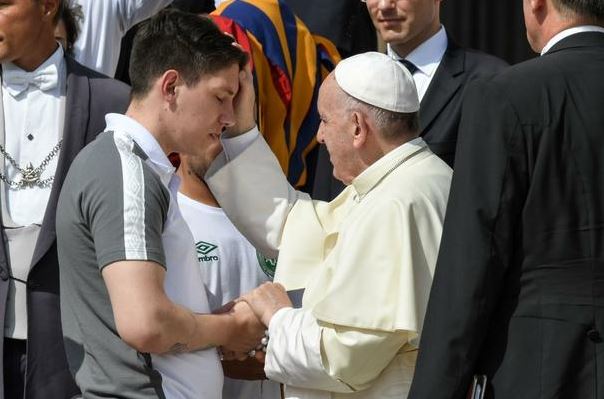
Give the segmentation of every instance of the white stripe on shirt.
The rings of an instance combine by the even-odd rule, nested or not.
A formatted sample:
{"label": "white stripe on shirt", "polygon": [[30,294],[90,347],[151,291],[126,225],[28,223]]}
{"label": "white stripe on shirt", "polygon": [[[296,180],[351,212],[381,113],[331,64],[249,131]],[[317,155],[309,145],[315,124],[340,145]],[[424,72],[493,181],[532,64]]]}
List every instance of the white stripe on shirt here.
{"label": "white stripe on shirt", "polygon": [[114,141],[119,153],[121,164],[123,184],[123,208],[124,240],[125,255],[126,259],[133,259],[148,260],[146,245],[145,228],[145,202],[144,200],[145,188],[142,159],[133,153],[134,140],[122,137],[118,137],[114,132]]}

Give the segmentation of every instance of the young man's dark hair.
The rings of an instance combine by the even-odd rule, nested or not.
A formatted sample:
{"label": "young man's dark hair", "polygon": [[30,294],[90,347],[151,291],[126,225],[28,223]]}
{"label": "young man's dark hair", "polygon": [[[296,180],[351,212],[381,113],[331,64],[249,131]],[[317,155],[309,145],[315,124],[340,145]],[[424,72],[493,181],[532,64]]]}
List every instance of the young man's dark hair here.
{"label": "young man's dark hair", "polygon": [[216,9],[213,0],[174,0],[172,4],[173,7],[182,11],[197,14],[208,14]]}
{"label": "young man's dark hair", "polygon": [[153,81],[162,75],[166,70],[173,69],[179,72],[188,86],[196,84],[202,75],[216,72],[232,64],[238,64],[242,69],[246,64],[248,60],[247,54],[233,44],[233,39],[221,32],[213,22],[207,18],[198,16],[172,9],[168,9],[159,13],[141,26],[134,39],[129,71],[131,80],[133,98],[143,97],[149,90]]}

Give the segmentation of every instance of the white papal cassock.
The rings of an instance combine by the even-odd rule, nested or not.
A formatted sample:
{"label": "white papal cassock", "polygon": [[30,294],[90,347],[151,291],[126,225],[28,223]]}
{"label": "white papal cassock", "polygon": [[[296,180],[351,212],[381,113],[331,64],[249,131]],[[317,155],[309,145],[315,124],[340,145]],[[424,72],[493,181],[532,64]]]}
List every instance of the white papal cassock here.
{"label": "white papal cassock", "polygon": [[210,188],[237,228],[267,257],[279,256],[275,279],[289,290],[305,288],[301,309],[283,308],[273,316],[269,327],[270,339],[266,357],[265,372],[269,378],[286,384],[286,398],[315,399],[332,398],[369,399],[406,398],[412,378],[418,342],[436,261],[451,178],[451,169],[429,150],[421,137],[404,144],[384,156],[359,175],[339,196],[329,203],[311,200],[307,194],[296,191],[288,184],[276,159],[255,128],[242,136],[223,140],[224,152],[215,160],[205,178]]}

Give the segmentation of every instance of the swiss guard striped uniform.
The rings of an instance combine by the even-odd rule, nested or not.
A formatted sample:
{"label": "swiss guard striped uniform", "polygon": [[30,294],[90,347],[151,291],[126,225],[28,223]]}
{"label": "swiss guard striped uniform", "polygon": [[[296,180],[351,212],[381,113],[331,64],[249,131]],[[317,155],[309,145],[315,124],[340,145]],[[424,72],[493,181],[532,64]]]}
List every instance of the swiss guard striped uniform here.
{"label": "swiss guard striped uniform", "polygon": [[320,122],[316,105],[319,87],[321,83],[340,60],[340,56],[336,48],[329,40],[313,34],[283,1],[265,0],[239,0],[223,2],[213,14],[214,22],[224,30],[232,33],[236,39],[252,56],[258,108],[258,126],[290,182],[294,187],[302,187],[307,183],[310,164],[306,164],[307,154],[317,146],[315,136]]}

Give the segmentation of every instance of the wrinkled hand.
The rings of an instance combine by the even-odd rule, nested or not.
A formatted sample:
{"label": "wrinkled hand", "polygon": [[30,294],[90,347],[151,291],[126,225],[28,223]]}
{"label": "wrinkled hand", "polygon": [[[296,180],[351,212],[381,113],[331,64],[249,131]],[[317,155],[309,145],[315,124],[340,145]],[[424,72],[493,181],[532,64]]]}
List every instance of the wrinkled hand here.
{"label": "wrinkled hand", "polygon": [[251,66],[249,62],[239,73],[239,90],[234,99],[233,103],[236,121],[232,127],[227,128],[223,134],[227,137],[233,137],[249,131],[256,125],[255,114],[255,94]]}
{"label": "wrinkled hand", "polygon": [[283,286],[278,283],[270,283],[268,282],[261,285],[241,298],[241,299],[249,304],[256,315],[262,322],[266,326],[268,326],[273,315],[282,308],[287,307],[292,307],[292,304]]}
{"label": "wrinkled hand", "polygon": [[223,346],[223,352],[235,352],[237,359],[246,358],[243,355],[259,346],[264,335],[265,327],[256,316],[247,303],[240,301],[233,306],[228,313],[233,319],[232,330],[227,332],[227,338],[226,342]]}

